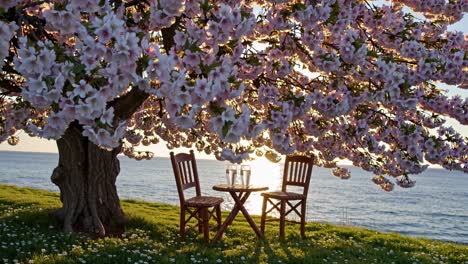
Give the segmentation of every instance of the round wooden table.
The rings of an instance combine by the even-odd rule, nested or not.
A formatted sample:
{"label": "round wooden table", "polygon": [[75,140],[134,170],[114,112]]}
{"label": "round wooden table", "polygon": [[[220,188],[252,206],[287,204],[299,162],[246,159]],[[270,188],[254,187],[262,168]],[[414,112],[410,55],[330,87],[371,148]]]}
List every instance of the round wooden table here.
{"label": "round wooden table", "polygon": [[268,186],[238,185],[219,184],[212,187],[215,191],[227,192],[231,195],[234,200],[235,204],[231,212],[221,226],[213,240],[216,241],[220,240],[228,225],[230,225],[234,219],[237,215],[240,210],[258,237],[263,239],[264,237],[260,230],[257,226],[244,206],[244,204],[252,192],[264,191],[268,190]]}

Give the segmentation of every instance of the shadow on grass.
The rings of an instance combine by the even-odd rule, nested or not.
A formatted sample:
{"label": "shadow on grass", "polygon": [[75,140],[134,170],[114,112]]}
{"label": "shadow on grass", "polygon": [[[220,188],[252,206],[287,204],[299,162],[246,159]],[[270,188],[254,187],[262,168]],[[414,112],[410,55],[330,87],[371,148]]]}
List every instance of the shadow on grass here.
{"label": "shadow on grass", "polygon": [[[56,219],[52,214],[52,213],[59,208],[52,208],[42,209],[38,208],[35,204],[31,203],[32,204],[24,204],[20,206],[16,207],[8,206],[5,214],[0,215],[0,219],[4,222],[10,222],[16,225],[30,226],[34,226],[40,228],[47,228],[51,226],[57,227],[59,224]],[[1,202],[0,211],[5,203]]]}
{"label": "shadow on grass", "polygon": [[174,227],[167,227],[160,223],[149,221],[143,217],[136,216],[132,215],[128,215],[126,221],[126,230],[140,229],[148,231],[149,236],[154,239],[158,240],[162,240],[169,234],[177,234],[178,229]]}
{"label": "shadow on grass", "polygon": [[[196,230],[191,231],[183,242],[178,236],[179,208],[175,206],[130,200],[123,200],[122,205],[127,217],[127,231],[122,238],[110,238],[93,240],[80,235],[63,233],[54,218],[48,214],[60,204],[58,195],[36,190],[0,186],[0,259],[5,258],[12,262],[13,258],[25,263],[32,258],[37,263],[79,263],[83,261],[90,263],[133,263],[137,262],[158,263],[290,263],[420,263],[442,262],[447,263],[465,263],[468,259],[468,247],[423,239],[415,239],[392,233],[383,233],[359,228],[343,227],[319,223],[308,223],[306,227],[306,239],[301,239],[297,225],[286,225],[286,240],[279,240],[279,228],[277,223],[268,223],[266,229],[266,240],[258,240],[254,232],[240,214],[228,228],[222,240],[216,243],[204,244],[202,237]],[[259,223],[259,216],[253,216],[254,222]],[[223,219],[227,217],[227,212],[223,212]],[[39,206],[48,210],[40,210]],[[213,231],[209,237],[215,236]]]}

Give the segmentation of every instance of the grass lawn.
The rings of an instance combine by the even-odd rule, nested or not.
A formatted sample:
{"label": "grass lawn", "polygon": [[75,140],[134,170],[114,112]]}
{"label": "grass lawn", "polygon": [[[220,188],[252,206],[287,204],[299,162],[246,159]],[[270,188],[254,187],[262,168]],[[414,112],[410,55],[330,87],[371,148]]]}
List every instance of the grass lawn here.
{"label": "grass lawn", "polygon": [[[423,239],[410,238],[394,233],[385,233],[359,228],[337,226],[320,223],[307,223],[307,239],[301,239],[297,225],[288,224],[286,241],[278,240],[278,223],[267,223],[266,241],[259,241],[242,216],[238,216],[219,243],[204,245],[202,237],[192,231],[184,242],[178,238],[178,207],[165,204],[128,200],[121,202],[128,219],[127,230],[123,238],[111,238],[92,240],[80,235],[63,233],[57,226],[53,219],[48,216],[48,212],[60,206],[59,194],[34,189],[0,185],[0,263],[189,263],[396,263],[468,263],[468,246]],[[259,224],[259,217],[254,217],[255,221]]]}

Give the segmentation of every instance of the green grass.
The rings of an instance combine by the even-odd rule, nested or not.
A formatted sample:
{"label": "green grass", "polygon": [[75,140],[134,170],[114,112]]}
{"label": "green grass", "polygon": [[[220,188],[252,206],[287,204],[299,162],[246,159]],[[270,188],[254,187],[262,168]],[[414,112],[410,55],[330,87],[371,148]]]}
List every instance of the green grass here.
{"label": "green grass", "polygon": [[[287,224],[287,238],[283,241],[278,239],[278,225],[272,223],[267,225],[266,241],[257,240],[254,233],[241,215],[237,217],[233,225],[229,227],[221,242],[205,245],[199,235],[192,231],[184,242],[178,238],[178,207],[164,204],[129,200],[121,202],[128,219],[126,232],[123,238],[111,238],[92,240],[82,235],[62,233],[48,213],[60,206],[58,194],[39,190],[0,185],[0,263],[168,263],[399,263],[468,263],[468,246],[423,239],[410,238],[394,233],[385,233],[359,228],[337,226],[320,223],[307,223],[307,239],[300,239],[298,225]],[[255,221],[259,223],[259,218],[254,216]]]}

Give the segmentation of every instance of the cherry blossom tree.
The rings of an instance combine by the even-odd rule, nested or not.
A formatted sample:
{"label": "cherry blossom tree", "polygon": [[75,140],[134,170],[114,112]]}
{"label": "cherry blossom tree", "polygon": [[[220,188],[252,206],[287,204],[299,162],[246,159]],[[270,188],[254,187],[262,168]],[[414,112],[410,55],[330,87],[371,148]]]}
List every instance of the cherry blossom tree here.
{"label": "cherry blossom tree", "polygon": [[460,20],[468,6],[464,0],[404,0],[381,2],[358,0],[259,1],[157,0],[128,1],[116,0],[1,0],[0,5],[0,140],[14,145],[18,142],[17,131],[25,131],[28,135],[57,140],[60,162],[53,172],[52,181],[60,188],[63,207],[55,213],[66,231],[83,231],[102,236],[122,231],[124,219],[115,184],[120,169],[117,154],[122,153],[136,159],[152,159],[152,153],[137,150],[140,144],[145,146],[164,141],[168,148],[189,147],[215,155],[217,159],[236,162],[262,155],[277,162],[281,154],[303,153],[316,155],[318,166],[330,167],[336,176],[345,179],[350,177],[348,169],[337,167],[337,161],[347,160],[377,176],[371,180],[389,192],[397,182],[402,188],[415,185],[408,175],[421,173],[430,164],[437,164],[447,169],[468,172],[468,140],[445,122],[448,118],[463,125],[468,125],[468,99],[449,95],[439,85],[444,84],[467,88],[467,45],[464,33],[447,31],[447,26]]}

